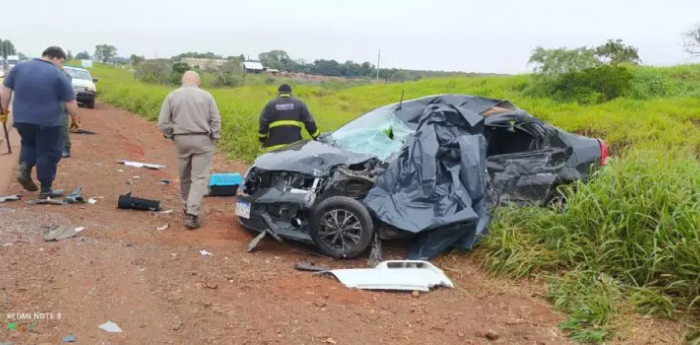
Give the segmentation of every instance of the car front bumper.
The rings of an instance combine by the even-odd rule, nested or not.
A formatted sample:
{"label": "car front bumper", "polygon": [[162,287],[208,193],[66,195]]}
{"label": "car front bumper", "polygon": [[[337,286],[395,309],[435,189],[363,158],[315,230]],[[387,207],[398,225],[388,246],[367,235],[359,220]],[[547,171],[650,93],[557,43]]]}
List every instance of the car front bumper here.
{"label": "car front bumper", "polygon": [[308,233],[308,223],[307,219],[308,209],[292,200],[296,195],[290,193],[280,200],[272,201],[269,194],[276,194],[274,193],[258,193],[258,196],[242,195],[237,195],[236,216],[239,224],[252,231],[261,232],[271,230],[279,236],[286,239],[309,244],[314,244]]}
{"label": "car front bumper", "polygon": [[77,101],[82,102],[89,102],[95,100],[96,93],[93,91],[78,91],[80,92],[76,92],[76,97]]}

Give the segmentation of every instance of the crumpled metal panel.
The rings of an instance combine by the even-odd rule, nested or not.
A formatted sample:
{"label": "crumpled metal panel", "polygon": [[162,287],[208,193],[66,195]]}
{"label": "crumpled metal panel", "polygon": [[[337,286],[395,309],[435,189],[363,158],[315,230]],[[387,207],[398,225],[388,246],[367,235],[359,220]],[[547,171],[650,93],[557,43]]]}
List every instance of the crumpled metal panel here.
{"label": "crumpled metal panel", "polygon": [[262,155],[256,159],[254,166],[259,169],[267,171],[280,171],[295,172],[318,177],[330,175],[333,168],[342,165],[351,165],[363,163],[376,158],[370,155],[365,155],[354,153],[322,142],[314,141],[304,140],[289,145],[281,149]]}
{"label": "crumpled metal panel", "polygon": [[431,287],[440,286],[444,286],[450,288],[454,288],[452,281],[446,276],[442,270],[426,261],[408,260],[390,260],[381,262],[374,268],[352,269],[340,269],[321,272],[334,275],[338,280],[349,288],[379,290],[420,291],[428,292]]}

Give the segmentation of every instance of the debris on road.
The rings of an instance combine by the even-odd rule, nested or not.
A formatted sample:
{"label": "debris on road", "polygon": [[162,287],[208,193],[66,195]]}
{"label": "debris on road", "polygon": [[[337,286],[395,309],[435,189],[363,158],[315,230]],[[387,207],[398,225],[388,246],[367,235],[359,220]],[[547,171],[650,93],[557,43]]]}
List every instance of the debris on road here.
{"label": "debris on road", "polygon": [[7,195],[9,196],[4,196],[0,197],[0,203],[2,203],[10,201],[18,201],[22,198],[21,197],[20,195]]}
{"label": "debris on road", "polygon": [[349,288],[380,290],[417,291],[428,292],[433,286],[442,286],[454,288],[453,284],[443,271],[430,263],[430,262],[418,260],[390,260],[381,262],[376,268],[354,269],[339,269],[320,272],[334,275],[338,280]]}
{"label": "debris on road", "polygon": [[334,340],[335,339],[328,337],[330,338],[328,338],[324,341],[325,343],[334,345],[338,343]]}
{"label": "debris on road", "polygon": [[118,203],[118,209],[127,209],[145,211],[160,211],[160,201],[141,198],[133,197],[130,195],[132,194],[130,191],[125,194],[119,196]]}
{"label": "debris on road", "polygon": [[89,198],[87,202],[91,204],[96,204],[98,199],[104,199],[104,197],[102,196],[98,196],[100,197],[95,197]]}
{"label": "debris on road", "polygon": [[162,179],[161,182],[162,185],[166,185],[170,184],[170,181],[166,179]]}
{"label": "debris on road", "polygon": [[63,342],[65,343],[76,342],[76,338],[73,334],[63,337]]}
{"label": "debris on road", "polygon": [[89,134],[93,135],[97,134],[96,132],[88,130],[82,129],[78,129],[76,130],[71,130],[71,134]]}
{"label": "debris on road", "polygon": [[5,247],[8,247],[13,245],[13,243],[6,243],[1,246]]}
{"label": "debris on road", "polygon": [[299,262],[295,263],[295,269],[300,271],[315,272],[320,272],[329,271],[329,269],[325,267],[321,266],[317,266],[314,262],[306,263],[302,262]]}
{"label": "debris on road", "polygon": [[85,227],[60,226],[50,225],[52,226],[46,226],[42,228],[48,230],[44,236],[44,240],[48,242],[51,241],[56,241],[74,237],[79,233],[85,230]]}
{"label": "debris on road", "polygon": [[169,222],[168,224],[162,225],[164,226],[157,227],[157,230],[162,231],[163,231],[169,228],[170,226]]}
{"label": "debris on road", "polygon": [[213,256],[213,254],[205,250],[200,250],[200,254],[203,256]]}
{"label": "debris on road", "polygon": [[157,212],[155,212],[153,213],[160,214],[170,214],[174,212],[175,211],[171,209],[169,210]]}
{"label": "debris on road", "polygon": [[122,160],[118,162],[124,165],[128,166],[140,168],[145,168],[157,170],[165,169],[167,167],[163,165],[162,165],[147,163],[129,161],[125,160]]}
{"label": "debris on road", "polygon": [[62,190],[58,190],[54,191],[50,197],[46,199],[35,199],[27,201],[27,204],[33,205],[46,204],[58,205],[75,204],[81,204],[86,202],[81,195],[82,193],[82,187],[76,187],[68,196],[61,200],[57,200],[56,198],[63,196],[64,192]]}
{"label": "debris on road", "polygon": [[477,336],[481,338],[485,338],[491,341],[495,341],[499,339],[500,337],[501,336],[497,333],[493,331],[489,331],[483,332],[484,331],[479,331],[478,333],[477,331]]}
{"label": "debris on road", "polygon": [[216,174],[212,174],[210,178],[208,187],[209,191],[209,196],[235,196],[239,187],[242,182],[242,178],[241,174],[237,173],[220,173]]}
{"label": "debris on road", "polygon": [[111,333],[121,333],[122,331],[120,327],[115,323],[111,321],[109,321],[99,326],[99,328]]}

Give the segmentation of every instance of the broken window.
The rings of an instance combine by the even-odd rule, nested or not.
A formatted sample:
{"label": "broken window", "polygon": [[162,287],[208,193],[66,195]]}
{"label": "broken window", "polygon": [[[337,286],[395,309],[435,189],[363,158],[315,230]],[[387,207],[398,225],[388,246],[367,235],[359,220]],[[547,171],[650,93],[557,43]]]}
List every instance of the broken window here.
{"label": "broken window", "polygon": [[487,149],[487,157],[528,152],[543,149],[543,144],[545,136],[545,131],[539,124],[532,122],[519,122],[512,120],[510,121],[493,123],[485,126],[485,136],[488,144]]}

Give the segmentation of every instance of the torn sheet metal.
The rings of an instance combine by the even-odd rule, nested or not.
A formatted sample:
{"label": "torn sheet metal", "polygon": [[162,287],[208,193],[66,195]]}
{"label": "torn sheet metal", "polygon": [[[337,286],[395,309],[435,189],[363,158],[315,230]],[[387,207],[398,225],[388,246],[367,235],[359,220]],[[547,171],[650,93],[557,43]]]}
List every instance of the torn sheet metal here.
{"label": "torn sheet metal", "polygon": [[321,272],[334,275],[338,280],[349,288],[377,290],[421,291],[425,292],[429,291],[431,287],[442,286],[450,288],[454,288],[452,281],[445,275],[443,271],[429,262],[417,260],[391,260],[382,262],[374,268],[356,269],[340,269]]}
{"label": "torn sheet metal", "polygon": [[120,163],[126,166],[128,166],[140,168],[145,168],[158,170],[167,168],[165,167],[167,166],[161,165],[148,163],[136,162],[133,161],[121,160]]}

